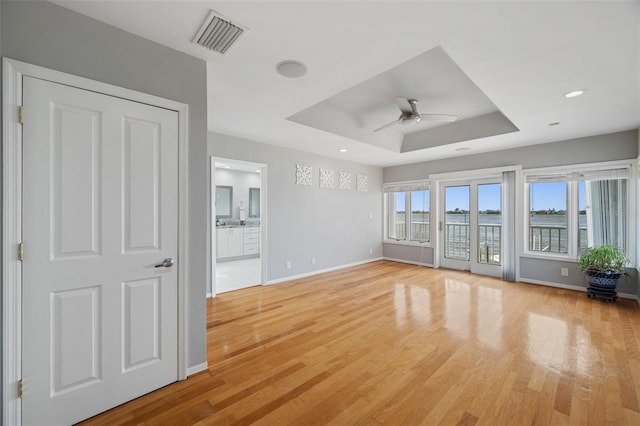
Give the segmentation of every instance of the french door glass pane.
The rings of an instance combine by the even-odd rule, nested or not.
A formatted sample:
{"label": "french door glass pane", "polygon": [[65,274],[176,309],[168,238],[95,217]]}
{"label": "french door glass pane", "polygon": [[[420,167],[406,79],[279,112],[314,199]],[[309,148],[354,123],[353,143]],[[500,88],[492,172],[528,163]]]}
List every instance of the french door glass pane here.
{"label": "french door glass pane", "polygon": [[455,186],[445,187],[445,218],[444,241],[444,258],[451,259],[469,261],[470,236],[469,231],[470,226],[469,215],[469,205],[470,187],[467,185],[463,186]]}
{"label": "french door glass pane", "polygon": [[501,203],[501,184],[495,183],[493,184],[481,184],[477,186],[478,208],[478,237],[477,241],[478,247],[478,263],[497,265],[501,265],[502,226]]}

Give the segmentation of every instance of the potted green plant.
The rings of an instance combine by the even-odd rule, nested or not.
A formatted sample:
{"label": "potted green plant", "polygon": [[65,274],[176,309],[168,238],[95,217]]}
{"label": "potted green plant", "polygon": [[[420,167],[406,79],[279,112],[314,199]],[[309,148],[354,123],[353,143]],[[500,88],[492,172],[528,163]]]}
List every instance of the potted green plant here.
{"label": "potted green plant", "polygon": [[626,272],[626,266],[628,259],[624,251],[612,245],[600,245],[602,246],[591,247],[587,249],[578,256],[578,262],[589,284],[588,295],[590,297],[597,294],[605,296],[609,296],[613,299],[617,298],[615,291],[618,281]]}

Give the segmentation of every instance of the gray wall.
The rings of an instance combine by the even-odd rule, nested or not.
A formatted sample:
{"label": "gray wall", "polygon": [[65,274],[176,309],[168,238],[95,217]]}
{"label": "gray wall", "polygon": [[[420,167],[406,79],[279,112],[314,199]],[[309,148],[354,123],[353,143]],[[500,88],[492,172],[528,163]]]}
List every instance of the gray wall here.
{"label": "gray wall", "polygon": [[463,156],[428,162],[424,162],[401,166],[388,167],[384,169],[384,183],[390,182],[425,179],[431,174],[515,165],[520,165],[524,168],[535,168],[618,160],[633,159],[638,156],[638,130],[621,132],[576,139],[480,154]]}
{"label": "gray wall", "polygon": [[187,294],[189,309],[187,324],[187,362],[190,367],[206,362],[206,331],[205,260],[206,240],[204,232],[207,222],[206,189],[206,62],[144,39],[48,2],[32,1],[2,1],[2,54],[10,58],[185,103],[189,105],[189,222],[189,256]]}
{"label": "gray wall", "polygon": [[[506,150],[401,166],[388,167],[383,170],[384,183],[411,180],[427,179],[430,174],[516,165],[522,165],[523,169],[632,159],[637,158],[640,147],[638,130],[627,131]],[[521,256],[519,260],[521,281],[535,281],[572,286],[587,287],[586,281],[581,273],[577,270],[575,262],[549,260]],[[421,248],[388,244],[384,244],[385,257],[391,257],[415,262],[422,255]],[[618,292],[640,295],[640,287],[637,282],[637,272],[633,270],[630,275],[620,282]],[[560,276],[560,270],[563,266],[569,269],[569,277]]]}
{"label": "gray wall", "polygon": [[[209,133],[208,144],[208,154],[217,157],[267,164],[266,208],[267,212],[267,277],[269,281],[362,261],[382,257],[382,168],[369,166],[287,149],[219,134]],[[295,185],[296,163],[313,166],[313,186]],[[319,168],[328,168],[336,171],[336,189],[320,189],[319,184]],[[348,191],[337,189],[339,170],[352,172],[352,189]],[[368,175],[368,192],[356,192],[355,187],[356,173]],[[286,263],[289,259],[292,263],[292,270],[286,270]],[[311,257],[316,257],[316,265],[311,264]]]}
{"label": "gray wall", "polygon": [[431,247],[419,247],[400,244],[393,244],[385,243],[383,246],[383,256],[388,259],[402,260],[423,265],[433,266],[433,257],[434,249]]}

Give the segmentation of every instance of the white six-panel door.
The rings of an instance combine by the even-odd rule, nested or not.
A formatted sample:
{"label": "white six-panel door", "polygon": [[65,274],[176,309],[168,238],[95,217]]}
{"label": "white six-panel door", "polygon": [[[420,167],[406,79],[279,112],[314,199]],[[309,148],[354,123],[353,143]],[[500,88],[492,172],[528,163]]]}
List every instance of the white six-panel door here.
{"label": "white six-panel door", "polygon": [[[24,76],[23,96],[26,115],[23,133],[23,239],[25,250],[23,265],[23,356],[22,373],[24,389],[22,407],[24,424],[72,424],[177,380],[178,375],[177,352],[178,146],[178,113],[160,108]],[[168,257],[174,259],[176,266],[155,267]]]}

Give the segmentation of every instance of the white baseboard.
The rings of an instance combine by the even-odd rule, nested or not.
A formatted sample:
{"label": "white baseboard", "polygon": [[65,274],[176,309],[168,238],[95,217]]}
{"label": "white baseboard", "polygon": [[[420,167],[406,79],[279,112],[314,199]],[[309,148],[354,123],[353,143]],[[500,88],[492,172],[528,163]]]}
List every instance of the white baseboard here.
{"label": "white baseboard", "polygon": [[327,272],[329,272],[350,267],[378,261],[384,259],[381,257],[377,258],[369,259],[362,261],[356,262],[318,270],[302,274],[289,276],[273,280],[267,281],[267,285],[270,285],[308,277]]}
{"label": "white baseboard", "polygon": [[394,261],[395,262],[411,264],[421,266],[429,267],[434,268],[433,264],[430,264],[422,262],[411,261],[403,259],[400,259],[388,257],[383,257],[384,260]]}
{"label": "white baseboard", "polygon": [[187,369],[187,377],[199,372],[206,370],[208,368],[208,364],[209,363],[205,362],[203,363],[195,366],[189,367]]}
{"label": "white baseboard", "polygon": [[[530,279],[525,278],[521,278],[520,282],[559,288],[584,292],[588,291],[586,287],[578,286],[556,283],[549,282]],[[621,298],[635,300],[640,304],[640,300],[637,295],[633,294],[623,293],[618,293],[618,297]]]}
{"label": "white baseboard", "polygon": [[210,292],[207,292],[206,295],[207,298],[212,298],[216,296],[216,295]]}

